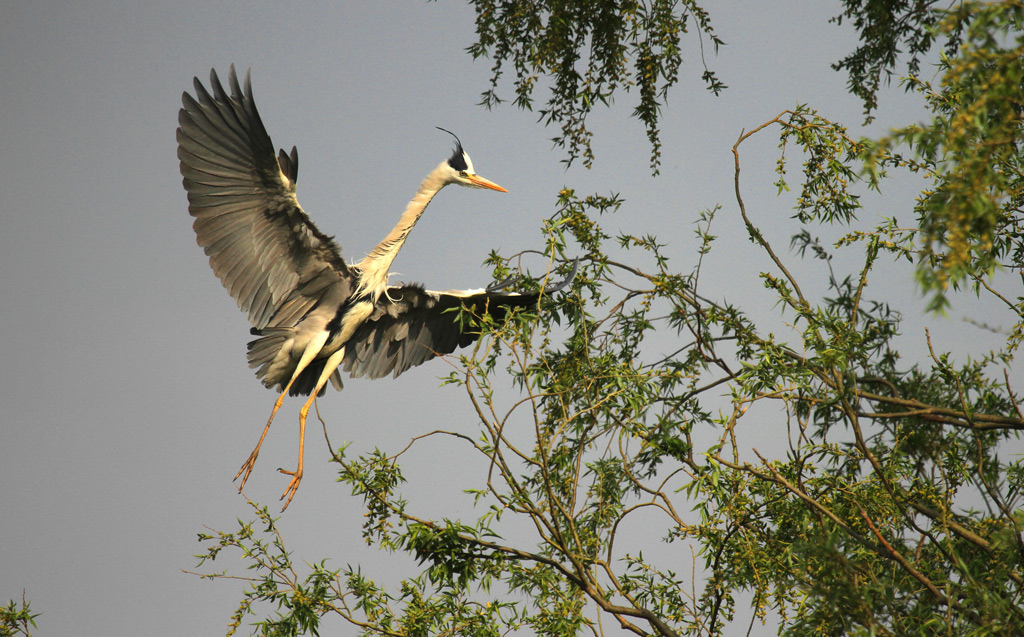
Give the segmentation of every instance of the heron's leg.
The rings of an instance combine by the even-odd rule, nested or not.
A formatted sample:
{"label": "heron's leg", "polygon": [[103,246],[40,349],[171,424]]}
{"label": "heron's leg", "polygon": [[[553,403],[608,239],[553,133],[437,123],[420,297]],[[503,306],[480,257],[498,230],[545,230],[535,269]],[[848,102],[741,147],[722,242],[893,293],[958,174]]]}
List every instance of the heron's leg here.
{"label": "heron's leg", "polygon": [[325,364],[324,369],[308,399],[300,410],[300,443],[297,468],[294,472],[278,468],[281,473],[293,476],[291,481],[280,499],[287,499],[281,511],[287,508],[295,494],[301,481],[303,473],[304,441],[305,424],[309,409],[320,391],[343,360],[345,348],[343,347],[330,356]]}
{"label": "heron's leg", "polygon": [[241,491],[253,469],[261,447],[277,412],[280,408],[293,383],[312,361],[320,351],[326,342],[329,334],[326,332],[311,341],[305,349],[290,379],[276,401],[274,407],[258,443],[235,477],[235,481],[244,473],[239,489]]}
{"label": "heron's leg", "polygon": [[238,487],[240,491],[244,486],[254,467],[262,445],[277,412],[283,404],[284,399],[288,392],[297,375],[296,373],[292,378],[282,392],[276,401],[274,407],[257,445],[234,478],[235,481],[244,472],[241,483]]}

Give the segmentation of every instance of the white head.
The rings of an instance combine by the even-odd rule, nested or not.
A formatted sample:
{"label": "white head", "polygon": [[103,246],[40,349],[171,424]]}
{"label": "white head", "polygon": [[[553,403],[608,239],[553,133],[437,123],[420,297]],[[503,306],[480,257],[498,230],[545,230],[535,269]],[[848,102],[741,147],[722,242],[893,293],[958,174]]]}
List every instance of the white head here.
{"label": "white head", "polygon": [[452,154],[447,161],[447,166],[452,170],[447,182],[473,188],[487,188],[507,193],[506,189],[491,181],[476,174],[470,156],[464,151],[459,138],[449,131],[439,128],[439,129],[450,134],[455,138],[456,144]]}

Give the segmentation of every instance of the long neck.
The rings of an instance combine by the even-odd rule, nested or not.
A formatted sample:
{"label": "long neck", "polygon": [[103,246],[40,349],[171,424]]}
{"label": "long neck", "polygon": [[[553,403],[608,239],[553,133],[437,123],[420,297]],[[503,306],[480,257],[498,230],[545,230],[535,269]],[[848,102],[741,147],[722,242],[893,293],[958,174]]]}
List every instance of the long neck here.
{"label": "long neck", "polygon": [[431,200],[447,183],[444,178],[446,163],[442,162],[424,179],[415,195],[407,205],[398,222],[391,231],[358,265],[361,272],[356,295],[367,293],[371,295],[374,302],[386,291],[390,266],[406,240],[409,233],[421,217]]}

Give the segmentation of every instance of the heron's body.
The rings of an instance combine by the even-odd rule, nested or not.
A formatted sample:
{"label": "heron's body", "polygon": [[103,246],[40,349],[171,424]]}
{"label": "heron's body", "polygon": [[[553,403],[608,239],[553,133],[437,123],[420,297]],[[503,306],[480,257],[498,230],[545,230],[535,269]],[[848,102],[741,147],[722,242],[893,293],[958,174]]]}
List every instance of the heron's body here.
{"label": "heron's body", "polygon": [[[388,286],[389,267],[432,198],[448,184],[506,191],[474,173],[471,161],[458,142],[453,155],[429,173],[389,234],[356,266],[345,263],[338,245],[316,228],[299,205],[295,195],[298,165],[297,150],[276,155],[253,101],[248,76],[243,93],[232,66],[229,76],[230,95],[224,90],[215,72],[211,72],[212,95],[195,79],[196,99],[185,92],[179,117],[178,154],[198,242],[210,258],[211,267],[251,322],[257,339],[248,344],[248,362],[264,384],[281,392],[257,446],[236,477],[243,476],[241,489],[250,474],[264,438],[286,394],[310,396],[300,411],[300,446],[298,466],[288,487],[286,508],[301,481],[305,419],[314,397],[322,393],[328,380],[341,389],[340,367],[355,377],[397,376],[413,366],[473,342],[480,334],[462,329],[453,311],[463,304],[475,312],[503,315],[511,307],[534,305],[540,295],[508,293],[499,287],[485,290],[433,292],[414,285]],[[544,289],[551,293],[565,286],[569,279]]]}

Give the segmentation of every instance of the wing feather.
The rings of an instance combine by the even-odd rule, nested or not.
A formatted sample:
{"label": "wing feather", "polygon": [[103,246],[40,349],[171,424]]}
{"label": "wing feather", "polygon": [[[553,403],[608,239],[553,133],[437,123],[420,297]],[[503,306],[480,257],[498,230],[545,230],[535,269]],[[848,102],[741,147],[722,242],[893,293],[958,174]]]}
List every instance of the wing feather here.
{"label": "wing feather", "polygon": [[[194,78],[194,84],[201,95],[206,97],[200,103],[187,94],[183,94],[183,109],[179,113],[179,125],[184,126],[194,123],[202,127],[191,135],[195,140],[202,155],[231,162],[238,158],[244,157],[248,149],[244,142],[238,140],[234,133],[227,129],[228,123],[217,124],[222,118],[209,95],[199,82],[198,78]],[[187,115],[182,111],[189,111]]]}
{"label": "wing feather", "polygon": [[198,244],[204,248],[213,270],[255,328],[294,327],[333,285],[352,278],[352,273],[343,260],[338,245],[315,227],[298,203],[295,194],[298,164],[297,150],[277,156],[254,103],[248,73],[242,89],[232,65],[228,78],[228,92],[214,71],[210,74],[209,90],[196,78],[194,82],[194,96],[183,93],[177,135],[179,161]]}
{"label": "wing feather", "polygon": [[[345,345],[344,369],[354,377],[378,378],[391,374],[396,377],[411,368],[438,356],[448,354],[477,340],[480,336],[479,332],[459,324],[457,309],[461,304],[476,314],[488,313],[499,321],[514,307],[528,307],[536,304],[542,292],[514,293],[504,292],[508,283],[484,290],[468,291],[453,290],[442,292],[430,291],[414,285],[389,287],[388,295],[383,295],[371,315],[355,332]],[[574,262],[569,276],[564,280],[545,286],[543,294],[552,294],[566,288],[575,277],[578,263]]]}

